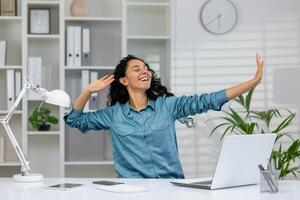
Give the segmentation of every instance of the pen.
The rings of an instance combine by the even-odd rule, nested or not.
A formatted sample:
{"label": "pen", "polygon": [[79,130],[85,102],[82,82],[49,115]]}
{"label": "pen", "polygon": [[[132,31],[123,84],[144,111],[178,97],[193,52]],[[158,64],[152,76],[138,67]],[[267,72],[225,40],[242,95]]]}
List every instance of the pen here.
{"label": "pen", "polygon": [[260,164],[259,163],[258,168],[259,168],[261,173],[263,174],[264,178],[266,181],[268,185],[272,191],[273,192],[277,192],[278,190],[278,189],[275,184],[271,177],[267,174],[266,173],[262,173],[266,171],[262,165]]}

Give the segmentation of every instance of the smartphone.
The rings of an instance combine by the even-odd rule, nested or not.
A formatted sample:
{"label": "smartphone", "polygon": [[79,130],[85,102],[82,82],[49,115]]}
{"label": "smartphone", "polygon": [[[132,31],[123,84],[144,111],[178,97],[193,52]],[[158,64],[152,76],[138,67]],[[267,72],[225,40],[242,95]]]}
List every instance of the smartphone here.
{"label": "smartphone", "polygon": [[61,183],[63,184],[58,184],[49,186],[46,188],[51,189],[66,190],[68,190],[73,189],[84,185],[82,184],[66,183]]}
{"label": "smartphone", "polygon": [[121,182],[107,181],[94,181],[91,183],[95,184],[104,185],[110,186],[108,185],[112,185],[125,184]]}

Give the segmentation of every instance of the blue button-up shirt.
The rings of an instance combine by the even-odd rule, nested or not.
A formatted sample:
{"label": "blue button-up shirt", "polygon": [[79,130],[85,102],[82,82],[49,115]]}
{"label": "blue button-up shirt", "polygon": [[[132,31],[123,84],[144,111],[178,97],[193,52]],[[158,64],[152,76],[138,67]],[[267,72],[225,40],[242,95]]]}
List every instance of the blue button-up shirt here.
{"label": "blue button-up shirt", "polygon": [[81,110],[72,109],[71,112],[64,117],[65,121],[69,126],[77,128],[84,132],[90,130],[98,130],[105,129],[110,131],[112,140],[113,150],[114,166],[118,177],[127,178],[184,178],[183,172],[179,158],[177,146],[175,127],[175,120],[199,113],[207,112],[209,110],[220,110],[222,106],[227,100],[226,91],[213,92],[215,93],[179,97],[173,96],[168,97],[164,96],[158,97],[155,101],[148,99],[148,103],[147,107],[139,111],[135,111],[129,106],[129,102],[122,104],[118,103],[112,106],[92,112],[83,113]]}

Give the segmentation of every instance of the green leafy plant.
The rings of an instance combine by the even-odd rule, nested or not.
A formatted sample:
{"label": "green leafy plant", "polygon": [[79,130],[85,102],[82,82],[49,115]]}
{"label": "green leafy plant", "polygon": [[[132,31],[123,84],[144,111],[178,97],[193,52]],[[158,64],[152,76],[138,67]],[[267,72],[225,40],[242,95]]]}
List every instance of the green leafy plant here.
{"label": "green leafy plant", "polygon": [[[222,117],[217,117],[223,121],[212,130],[211,135],[215,133],[217,130],[222,129],[222,135],[221,139],[227,134],[242,134],[269,133],[273,133],[277,135],[275,143],[279,143],[279,149],[273,149],[269,163],[269,167],[273,167],[276,169],[280,170],[280,179],[284,179],[287,175],[291,173],[296,177],[298,172],[300,174],[300,166],[292,167],[296,160],[300,158],[300,139],[294,139],[289,133],[285,132],[286,128],[291,125],[295,118],[296,114],[287,109],[283,109],[281,110],[277,109],[261,110],[259,111],[255,110],[251,110],[251,102],[252,96],[254,89],[251,89],[246,95],[245,97],[241,95],[234,100],[243,107],[241,111],[237,111],[230,107],[229,106],[229,111],[223,111],[226,115]],[[283,150],[282,146],[279,142],[279,138],[286,137],[290,138],[292,142],[290,146],[285,150]],[[273,122],[274,118],[281,119],[279,124],[273,128],[274,123]]]}
{"label": "green leafy plant", "polygon": [[49,109],[45,107],[42,107],[39,109],[34,110],[30,117],[29,116],[29,121],[33,128],[40,130],[46,130],[50,128],[50,124],[56,124],[58,123],[58,119],[55,116],[51,115],[50,111]]}

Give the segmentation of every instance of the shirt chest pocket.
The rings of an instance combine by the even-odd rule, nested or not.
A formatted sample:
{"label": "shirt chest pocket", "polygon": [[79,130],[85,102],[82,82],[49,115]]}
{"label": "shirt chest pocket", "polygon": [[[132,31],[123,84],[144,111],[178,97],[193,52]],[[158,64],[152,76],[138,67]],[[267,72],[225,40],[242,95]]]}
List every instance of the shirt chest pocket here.
{"label": "shirt chest pocket", "polygon": [[120,148],[131,151],[136,151],[140,145],[141,146],[144,142],[144,138],[143,135],[139,135],[137,132],[135,127],[121,126],[120,128],[119,126],[114,128],[115,138],[119,146],[117,147]]}
{"label": "shirt chest pocket", "polygon": [[154,146],[160,146],[163,144],[169,143],[171,139],[171,135],[170,131],[169,124],[168,122],[163,120],[164,121],[161,121],[154,123],[150,125],[150,131],[151,131],[149,135],[151,142]]}
{"label": "shirt chest pocket", "polygon": [[116,133],[116,134],[122,137],[124,137],[129,136],[134,134],[135,130],[135,128],[131,127],[116,127],[114,128]]}

